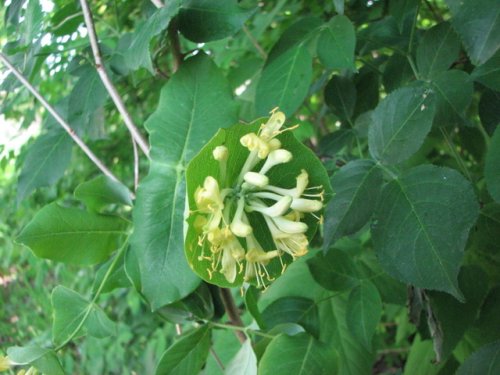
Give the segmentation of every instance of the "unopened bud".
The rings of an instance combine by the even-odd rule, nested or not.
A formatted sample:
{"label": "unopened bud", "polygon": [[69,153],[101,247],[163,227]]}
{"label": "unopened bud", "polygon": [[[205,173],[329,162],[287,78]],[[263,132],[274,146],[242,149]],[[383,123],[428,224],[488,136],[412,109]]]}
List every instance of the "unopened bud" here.
{"label": "unopened bud", "polygon": [[286,233],[296,234],[300,233],[304,233],[307,231],[308,227],[306,223],[288,220],[282,217],[275,217],[273,219],[278,228],[282,231]]}
{"label": "unopened bud", "polygon": [[255,172],[247,172],[244,176],[244,180],[248,183],[255,186],[262,188],[268,185],[269,183],[269,178],[266,176],[262,174]]}
{"label": "unopened bud", "polygon": [[270,152],[266,161],[260,171],[261,175],[266,173],[274,166],[280,164],[289,162],[292,158],[292,154],[287,150],[283,149],[278,149]]}
{"label": "unopened bud", "polygon": [[294,210],[300,211],[301,212],[305,212],[309,213],[318,211],[322,209],[323,205],[321,201],[299,198],[295,198],[291,204],[291,208]]}
{"label": "unopened bud", "polygon": [[228,156],[228,149],[226,146],[220,145],[222,146],[217,146],[213,151],[213,156],[215,160],[219,161],[223,161],[227,160]]}

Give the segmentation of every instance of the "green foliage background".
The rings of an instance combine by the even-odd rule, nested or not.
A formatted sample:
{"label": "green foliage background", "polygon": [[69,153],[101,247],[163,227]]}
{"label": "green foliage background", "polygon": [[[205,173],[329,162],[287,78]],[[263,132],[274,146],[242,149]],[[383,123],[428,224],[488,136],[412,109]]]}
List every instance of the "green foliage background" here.
{"label": "green foliage background", "polygon": [[[439,374],[500,372],[500,272],[500,129],[500,9],[496,0],[296,0],[254,1],[170,0],[157,9],[158,1],[96,0],[90,3],[104,65],[139,130],[150,140],[150,157],[135,152],[126,127],[97,72],[82,13],[81,0],[7,0],[0,7],[0,51],[31,82],[121,182],[104,177],[46,111],[3,64],[0,73],[0,131],[2,135],[0,174],[0,353],[26,369],[33,367],[42,373],[163,374]],[[317,155],[328,171],[334,195],[325,209],[324,226],[312,242],[309,254],[295,262],[264,292],[251,287],[231,291],[237,310],[227,307],[228,292],[200,280],[190,269],[182,252],[186,165],[219,129],[265,116],[276,106],[286,113],[289,125],[300,124],[294,135]],[[242,325],[234,326],[234,314],[241,315]]]}

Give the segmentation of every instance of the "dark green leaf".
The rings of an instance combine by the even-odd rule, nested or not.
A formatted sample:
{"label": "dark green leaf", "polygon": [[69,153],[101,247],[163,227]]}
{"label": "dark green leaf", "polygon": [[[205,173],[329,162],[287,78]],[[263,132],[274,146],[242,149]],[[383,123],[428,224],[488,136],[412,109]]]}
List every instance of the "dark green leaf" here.
{"label": "dark green leaf", "polygon": [[187,60],[162,90],[158,108],[146,122],[150,137],[152,162],[149,175],[140,184],[133,213],[135,230],[131,238],[131,246],[137,257],[141,271],[142,291],[155,309],[183,298],[193,291],[199,284],[199,280],[189,268],[183,252],[183,222],[185,199],[185,187],[184,170],[189,161],[220,127],[224,127],[236,122],[236,112],[229,86],[220,72],[207,56],[201,54]]}
{"label": "dark green leaf", "polygon": [[187,0],[183,2],[179,17],[179,29],[185,37],[195,42],[206,42],[221,39],[235,34],[243,25],[253,12],[253,9],[248,10],[241,8],[236,0],[232,0],[223,2],[216,2],[209,0]]}
{"label": "dark green leaf", "polygon": [[179,0],[169,0],[164,7],[158,10],[150,17],[138,26],[134,32],[131,43],[128,49],[124,54],[128,67],[133,70],[143,67],[154,73],[149,47],[152,39],[162,31],[166,29],[169,24],[171,19],[178,14],[181,1]]}
{"label": "dark green leaf", "polygon": [[306,98],[312,78],[312,57],[306,47],[302,44],[287,50],[269,63],[264,68],[257,86],[255,107],[258,115],[267,115],[273,108],[278,107],[288,116],[294,113]]}
{"label": "dark green leaf", "polygon": [[259,374],[264,375],[286,374],[290,375],[309,374],[331,374],[331,370],[336,365],[330,349],[324,344],[305,333],[301,333],[294,336],[288,336],[283,334],[273,339],[267,348],[259,364]]}
{"label": "dark green leaf", "polygon": [[485,173],[484,171],[487,187],[489,192],[495,201],[500,203],[500,136],[500,127],[497,127],[494,133],[489,146],[486,156],[485,169]]}
{"label": "dark green leaf", "polygon": [[349,163],[340,169],[332,178],[332,186],[334,190],[334,196],[327,206],[325,214],[325,225],[324,236],[325,248],[327,249],[343,236],[355,233],[363,227],[369,220],[373,212],[382,184],[382,172],[374,162],[370,160],[357,160]]}
{"label": "dark green leaf", "polygon": [[354,132],[350,129],[339,129],[322,137],[320,141],[319,148],[321,156],[328,156],[335,157],[339,153],[347,146],[352,143],[356,136]]}
{"label": "dark green leaf", "polygon": [[96,337],[101,338],[116,334],[116,327],[114,322],[110,320],[103,310],[93,303],[87,300],[77,292],[62,286],[57,286],[52,293],[52,303],[54,315],[52,331],[52,340],[55,345],[60,345],[72,337],[77,337],[86,332],[90,335]]}
{"label": "dark green leaf", "polygon": [[132,206],[131,194],[127,187],[119,182],[111,180],[109,177],[102,175],[81,184],[76,188],[74,193],[75,197],[85,203],[88,208],[94,211],[101,211],[106,206],[112,204],[120,204]]}
{"label": "dark green leaf", "polygon": [[471,60],[475,66],[482,64],[495,54],[500,45],[500,19],[499,15],[500,11],[496,0],[464,0],[459,2],[450,0],[445,1],[449,4],[452,15],[451,21],[453,26],[460,36]]}
{"label": "dark green leaf", "polygon": [[472,73],[472,77],[475,81],[479,82],[489,88],[496,91],[500,91],[500,49],[487,61],[483,64],[475,68]]}
{"label": "dark green leaf", "polygon": [[382,191],[372,225],[372,235],[374,246],[383,268],[392,276],[404,282],[413,284],[418,287],[448,292],[463,301],[463,297],[458,287],[457,277],[469,231],[478,216],[478,206],[475,195],[470,184],[464,177],[454,170],[428,165],[424,165],[409,170],[400,177],[387,184]]}
{"label": "dark green leaf", "polygon": [[384,70],[382,79],[385,88],[387,92],[391,92],[403,86],[412,79],[414,78],[414,74],[410,65],[406,57],[402,55],[395,53],[389,59]]}
{"label": "dark green leaf", "polygon": [[258,296],[259,292],[255,286],[251,286],[246,290],[244,298],[246,307],[251,316],[252,316],[260,328],[262,328],[266,325],[262,318],[262,315],[258,307]]}
{"label": "dark green leaf", "polygon": [[198,374],[207,358],[210,346],[211,331],[208,325],[204,325],[182,337],[163,353],[161,357],[155,372],[156,375],[171,375],[176,374],[180,375],[191,374]]}
{"label": "dark green leaf", "polygon": [[327,68],[334,69],[344,69],[355,70],[354,59],[354,54],[356,39],[354,26],[348,18],[342,15],[337,15],[331,19],[321,32],[318,42],[318,48],[317,52],[320,60]]}
{"label": "dark green leaf", "polygon": [[340,76],[334,76],[328,83],[325,89],[325,102],[335,114],[345,121],[351,122],[356,100],[356,88],[352,80],[348,78]]}
{"label": "dark green leaf", "polygon": [[38,257],[71,264],[88,265],[95,264],[106,260],[111,253],[119,247],[119,242],[127,232],[128,222],[116,216],[107,216],[94,214],[80,209],[62,207],[55,203],[43,207],[22,231],[16,240],[29,247]]}
{"label": "dark green leaf", "polygon": [[394,91],[382,101],[372,113],[372,124],[369,130],[369,146],[371,155],[376,159],[388,164],[397,164],[407,159],[419,149],[431,128],[435,110],[435,94],[423,88],[409,87]]}
{"label": "dark green leaf", "polygon": [[358,284],[357,274],[351,259],[348,254],[340,250],[334,249],[330,249],[326,255],[321,252],[319,252],[312,258],[307,261],[311,274],[316,282],[326,289],[334,291],[343,291],[352,288]]}
{"label": "dark green leaf", "polygon": [[81,10],[77,7],[76,2],[71,2],[63,6],[54,13],[50,20],[51,26],[51,32],[57,36],[61,36],[71,34],[77,30],[78,26],[84,22],[83,17]]}
{"label": "dark green leaf", "polygon": [[359,115],[375,108],[379,101],[380,78],[380,73],[371,69],[372,68],[361,68],[359,72],[355,77],[356,93],[356,103],[354,111],[354,115],[355,119]]}
{"label": "dark green leaf", "polygon": [[500,233],[500,204],[493,202],[484,205],[481,210],[480,215],[476,224],[475,230],[472,234],[473,242],[479,252],[486,254],[492,257],[497,257],[500,262],[500,244],[497,238],[497,234]]}
{"label": "dark green leaf", "polygon": [[[125,270],[125,255],[126,251],[124,251],[119,254],[120,259],[117,260],[117,264],[111,273],[108,277],[106,283],[101,289],[101,293],[107,293],[114,290],[118,288],[127,288],[131,286],[131,282],[128,277]],[[113,257],[106,262],[100,266],[96,273],[92,289],[95,294],[100,286],[110,266],[115,259]]]}
{"label": "dark green leaf", "polygon": [[435,74],[448,70],[451,65],[458,57],[461,45],[459,38],[448,23],[443,22],[426,31],[423,38],[416,51],[416,61],[419,73],[423,77],[431,77]]}
{"label": "dark green leaf", "polygon": [[214,305],[212,295],[209,288],[206,283],[201,283],[197,289],[186,297],[181,300],[168,305],[161,308],[160,313],[174,323],[182,323],[186,321],[200,319],[211,319],[214,315]]}
{"label": "dark green leaf", "polygon": [[278,325],[285,323],[296,323],[302,326],[308,333],[317,338],[319,337],[319,320],[317,307],[314,301],[310,299],[299,297],[287,297],[273,301],[262,313],[262,318],[267,330],[269,330]]}
{"label": "dark green leaf", "polygon": [[432,340],[422,340],[419,334],[417,335],[414,340],[411,346],[405,368],[404,375],[420,375],[424,374],[429,375],[437,375],[442,367],[442,365],[434,363],[435,356]]}
{"label": "dark green leaf", "polygon": [[71,159],[72,141],[64,130],[54,129],[38,137],[29,149],[18,180],[17,197],[19,203],[38,187],[49,186],[56,183],[63,175]]}
{"label": "dark green leaf", "polygon": [[415,17],[415,13],[417,12],[417,8],[420,0],[389,0],[389,11],[392,17],[394,17],[397,23],[399,30],[403,30],[403,26],[407,18],[411,18]]}
{"label": "dark green leaf", "polygon": [[482,95],[480,100],[478,109],[480,120],[488,134],[492,135],[500,122],[500,111],[497,109],[500,108],[500,92],[495,91],[491,90],[486,90]]}
{"label": "dark green leaf", "polygon": [[460,375],[477,374],[492,375],[500,373],[500,341],[497,341],[484,346],[470,356],[459,368],[456,374]]}
{"label": "dark green leaf", "polygon": [[225,372],[226,375],[257,375],[257,359],[252,347],[251,340],[247,340],[243,343],[241,348],[236,355],[226,367]]}
{"label": "dark green leaf", "polygon": [[436,113],[434,118],[434,122],[437,126],[454,125],[467,123],[465,114],[472,100],[473,90],[473,83],[468,74],[462,71],[456,70],[446,71],[434,76],[431,82],[431,87],[435,90],[436,96]]}
{"label": "dark green leaf", "polygon": [[63,375],[65,374],[64,370],[59,361],[56,354],[52,349],[48,349],[37,346],[32,346],[20,347],[17,346],[8,348],[7,353],[9,359],[13,364],[20,365],[31,365],[44,374],[57,375]]}
{"label": "dark green leaf", "polygon": [[377,288],[368,280],[363,281],[350,292],[346,308],[346,320],[347,326],[355,338],[359,340],[368,350],[371,350],[372,344],[372,339],[382,314],[382,302]]}
{"label": "dark green leaf", "polygon": [[[465,303],[461,303],[451,296],[441,292],[430,292],[429,296],[433,314],[439,323],[439,327],[443,336],[442,343],[438,344],[441,360],[446,360],[462,337],[467,329],[475,320],[488,290],[488,280],[486,275],[479,267],[473,266],[466,266],[461,269],[458,279],[460,288],[464,295],[465,299]],[[458,310],[461,314],[456,314]]]}

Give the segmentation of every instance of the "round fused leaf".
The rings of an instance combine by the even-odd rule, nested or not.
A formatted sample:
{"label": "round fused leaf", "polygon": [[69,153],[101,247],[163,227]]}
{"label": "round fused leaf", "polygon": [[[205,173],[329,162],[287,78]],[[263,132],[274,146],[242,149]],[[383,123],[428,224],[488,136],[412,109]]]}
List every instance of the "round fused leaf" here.
{"label": "round fused leaf", "polygon": [[[220,187],[234,187],[249,153],[248,149],[240,145],[240,138],[244,135],[252,132],[257,133],[265,120],[260,119],[248,125],[239,124],[226,129],[221,129],[191,161],[188,166],[186,172],[187,194],[189,211],[185,226],[185,252],[189,265],[199,276],[208,282],[225,287],[242,285],[245,261],[238,268],[238,273],[234,282],[230,283],[220,271],[212,272],[212,260],[207,257],[210,251],[207,241],[200,241],[201,231],[196,229],[195,220],[203,214],[198,213],[194,197],[196,189],[202,186],[206,177],[211,176],[217,179]],[[281,148],[288,150],[293,156],[292,160],[286,163],[275,166],[266,174],[269,178],[269,184],[287,189],[296,187],[296,178],[303,169],[307,171],[309,178],[308,187],[323,186],[325,202],[331,194],[331,189],[326,171],[319,160],[312,151],[299,142],[289,130],[275,137],[281,141]],[[263,216],[259,213],[252,212],[247,214],[255,236],[265,252],[277,249],[275,245]],[[212,153],[215,148],[222,145],[226,146],[229,151],[227,162],[226,183],[221,182],[219,162],[214,159]],[[318,220],[311,214],[306,214],[302,221],[308,225],[306,235],[309,241],[316,232],[318,225]],[[283,267],[279,258],[274,258],[266,267],[271,279],[282,274]],[[292,262],[292,258],[287,255],[283,255],[280,260],[285,264]],[[258,171],[263,163],[262,160],[252,171]],[[321,211],[314,214],[320,215]]]}

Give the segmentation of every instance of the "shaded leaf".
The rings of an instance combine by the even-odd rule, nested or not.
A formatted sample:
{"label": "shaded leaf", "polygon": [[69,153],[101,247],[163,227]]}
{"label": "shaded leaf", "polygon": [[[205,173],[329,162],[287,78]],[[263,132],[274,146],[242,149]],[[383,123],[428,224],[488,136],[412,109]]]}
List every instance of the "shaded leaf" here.
{"label": "shaded leaf", "polygon": [[164,352],[160,359],[155,372],[156,375],[164,375],[177,374],[181,375],[198,373],[201,369],[207,358],[210,346],[211,331],[208,325],[204,325],[182,337]]}
{"label": "shaded leaf", "polygon": [[435,109],[435,95],[424,88],[407,87],[394,91],[383,100],[372,113],[372,124],[369,130],[368,138],[370,153],[376,159],[388,164],[396,164],[405,160],[415,153],[421,146],[432,125]]}
{"label": "shaded leaf", "polygon": [[116,333],[116,326],[114,322],[110,320],[103,310],[93,303],[87,300],[77,292],[59,285],[52,291],[52,303],[54,316],[52,330],[52,340],[56,346],[63,344],[72,337],[78,337],[85,333],[98,338],[103,338],[112,335]]}
{"label": "shaded leaf", "polygon": [[259,292],[255,286],[249,286],[245,293],[244,299],[247,310],[257,323],[259,327],[263,328],[265,326],[265,322],[263,320],[262,315],[259,309],[258,304],[258,296]]}
{"label": "shaded leaf", "polygon": [[488,134],[492,135],[500,122],[500,111],[497,109],[500,108],[500,93],[492,90],[486,90],[482,95],[480,100],[478,109],[480,120]]}
{"label": "shaded leaf", "polygon": [[500,372],[500,341],[497,341],[482,347],[471,355],[459,368],[456,374],[458,375],[477,374],[492,375]]}
{"label": "shaded leaf", "polygon": [[307,49],[304,45],[299,45],[288,49],[264,67],[256,89],[256,102],[255,100],[256,111],[258,115],[267,115],[273,108],[278,107],[288,116],[294,113],[306,98],[312,78],[312,57]]}
{"label": "shaded leaf", "polygon": [[461,46],[460,40],[454,31],[448,23],[443,22],[426,31],[422,40],[419,44],[416,51],[416,61],[419,73],[423,77],[430,77],[436,74],[447,70],[458,57]]}
{"label": "shaded leaf", "polygon": [[327,249],[343,236],[355,233],[359,230],[367,223],[371,216],[375,207],[383,181],[382,177],[382,173],[378,166],[372,160],[356,160],[349,163],[341,168],[332,178],[332,186],[334,190],[334,194],[325,211],[325,219],[324,242],[325,249]]}
{"label": "shaded leaf", "polygon": [[112,180],[109,177],[101,175],[91,180],[83,183],[76,187],[74,194],[76,198],[85,203],[88,208],[94,211],[99,211],[106,206],[112,204],[120,204],[130,206],[132,206],[131,193],[128,188],[119,182]]}
{"label": "shaded leaf", "polygon": [[280,335],[272,340],[268,346],[259,364],[259,374],[265,375],[270,374],[286,374],[290,375],[301,374],[331,374],[331,369],[335,367],[335,362],[327,345],[315,339],[311,336],[305,333],[300,333],[294,336]]}
{"label": "shaded leaf", "polygon": [[357,339],[369,350],[371,350],[372,344],[372,339],[382,314],[382,302],[377,288],[369,281],[362,281],[359,285],[353,288],[349,294],[346,310],[346,319],[347,325],[353,336]]}
{"label": "shaded leaf", "polygon": [[181,10],[179,14],[179,29],[185,37],[194,42],[206,42],[221,39],[232,35],[240,29],[253,12],[253,9],[244,9],[239,6],[237,1],[233,0],[222,2],[216,2],[209,0],[187,0],[183,2]]}
{"label": "shaded leaf", "polygon": [[19,203],[38,187],[49,186],[56,183],[63,175],[71,160],[72,146],[72,140],[63,130],[57,129],[53,129],[38,137],[29,149],[20,174],[18,179],[17,200]]}
{"label": "shaded leaf", "polygon": [[9,359],[13,364],[20,365],[31,365],[41,372],[46,374],[57,375],[63,375],[65,374],[64,370],[59,361],[56,354],[52,349],[48,349],[37,346],[29,346],[23,347],[15,346],[7,349],[7,354]]}
{"label": "shaded leaf", "polygon": [[346,121],[351,122],[352,117],[356,101],[356,88],[352,80],[348,78],[340,76],[334,76],[328,83],[325,88],[325,102],[337,116]]}
{"label": "shaded leaf", "polygon": [[323,29],[320,34],[318,42],[318,56],[320,60],[327,68],[334,69],[344,69],[355,70],[354,59],[354,54],[356,39],[354,26],[348,18],[342,15],[337,15],[331,19]]}
{"label": "shaded leaf", "polygon": [[434,361],[435,354],[434,352],[432,340],[422,340],[418,334],[414,340],[411,346],[403,375],[419,375],[424,374],[433,375],[437,375],[443,366],[439,364],[435,364]]}
{"label": "shaded leaf", "polygon": [[329,249],[326,255],[319,251],[314,257],[307,260],[307,264],[314,280],[324,288],[333,291],[343,291],[352,288],[358,284],[357,274],[351,259],[348,254],[340,250],[334,249]]}
{"label": "shaded leaf", "polygon": [[135,229],[131,239],[132,250],[136,255],[141,272],[142,290],[154,309],[181,299],[196,289],[200,281],[189,268],[183,252],[183,223],[185,200],[185,186],[184,171],[188,162],[219,128],[227,126],[236,122],[236,112],[230,89],[222,74],[206,55],[200,54],[185,62],[162,90],[158,108],[145,123],[150,135],[152,161],[149,174],[141,183],[138,189],[133,215]]}
{"label": "shaded leaf", "polygon": [[411,17],[415,17],[415,15],[419,1],[417,0],[391,0],[389,3],[389,11],[392,17],[394,17],[397,23],[399,30],[402,30],[406,19]]}
{"label": "shaded leaf", "polygon": [[128,222],[116,216],[107,216],[94,214],[80,209],[62,207],[55,203],[52,203],[39,210],[31,221],[22,231],[16,240],[29,247],[38,257],[66,263],[84,265],[92,265],[106,260],[111,253],[119,247],[119,243],[123,236],[128,234]]}
{"label": "shaded leaf", "polygon": [[489,146],[486,156],[485,169],[484,173],[487,187],[488,191],[495,201],[500,203],[500,136],[500,127],[497,127],[494,133]]}
{"label": "shaded leaf", "polygon": [[354,140],[356,136],[354,132],[350,129],[340,129],[321,137],[319,145],[320,155],[324,156],[325,155],[335,157],[335,155],[339,153],[346,147]]}
{"label": "shaded leaf", "polygon": [[471,75],[474,80],[482,84],[491,89],[496,91],[500,91],[500,49],[487,61],[483,64],[475,68]]}
{"label": "shaded leaf", "polygon": [[410,65],[406,57],[402,55],[395,53],[388,60],[384,70],[382,78],[384,86],[387,92],[391,92],[403,86],[412,79],[414,78],[414,74]]}
{"label": "shaded leaf", "polygon": [[428,165],[424,165],[409,170],[400,177],[387,184],[382,191],[372,225],[372,235],[374,246],[383,268],[392,276],[404,282],[423,288],[444,291],[463,301],[463,296],[458,287],[457,277],[469,231],[478,216],[478,206],[475,195],[469,182],[455,170]]}
{"label": "shaded leaf", "polygon": [[496,0],[464,0],[459,2],[452,0],[445,0],[450,7],[452,15],[451,21],[453,26],[461,38],[466,50],[474,65],[478,65],[482,64],[495,54],[500,45],[500,19],[499,15],[500,11]]}

